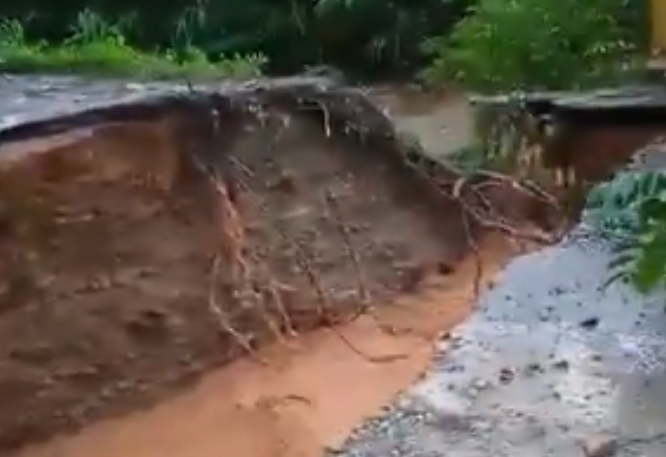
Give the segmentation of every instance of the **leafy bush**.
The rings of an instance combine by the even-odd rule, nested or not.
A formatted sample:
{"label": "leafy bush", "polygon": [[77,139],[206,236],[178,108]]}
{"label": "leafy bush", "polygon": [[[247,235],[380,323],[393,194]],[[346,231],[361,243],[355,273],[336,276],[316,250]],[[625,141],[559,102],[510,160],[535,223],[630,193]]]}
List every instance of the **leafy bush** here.
{"label": "leafy bush", "polygon": [[261,55],[242,56],[238,55],[222,56],[215,61],[210,61],[205,53],[194,47],[182,49],[177,52],[172,50],[159,54],[140,51],[129,45],[125,37],[127,23],[111,23],[90,10],[84,10],[77,17],[70,29],[70,36],[58,46],[48,45],[42,42],[30,42],[27,38],[22,23],[17,20],[6,19],[0,22],[0,70],[12,72],[71,72],[115,76],[147,77],[156,78],[187,77],[210,78],[214,77],[237,78],[246,78],[259,76],[267,60]]}
{"label": "leafy bush", "polygon": [[426,41],[423,48],[435,59],[423,75],[427,83],[434,84],[455,80],[473,90],[484,92],[526,89],[566,89],[597,84],[622,76],[630,66],[632,54],[639,42],[639,33],[647,27],[640,23],[642,16],[635,13],[641,7],[626,0],[593,0],[582,2],[575,0],[481,0],[471,9],[469,15],[455,26],[451,34],[439,36]]}
{"label": "leafy bush", "polygon": [[627,280],[640,291],[646,293],[660,286],[666,285],[666,174],[658,171],[627,171],[620,174],[610,182],[599,184],[588,195],[586,218],[594,227],[618,241],[615,251],[615,257],[611,265],[611,276],[608,282]]}

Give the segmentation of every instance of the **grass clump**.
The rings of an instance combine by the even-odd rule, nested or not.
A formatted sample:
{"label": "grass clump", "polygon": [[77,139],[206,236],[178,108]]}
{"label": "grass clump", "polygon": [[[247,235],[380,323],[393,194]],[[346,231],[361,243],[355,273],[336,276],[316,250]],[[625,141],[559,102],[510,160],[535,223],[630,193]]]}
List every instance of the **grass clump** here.
{"label": "grass clump", "polygon": [[137,49],[127,42],[123,22],[111,23],[89,9],[78,14],[67,39],[58,45],[32,41],[27,37],[22,23],[14,19],[5,19],[0,22],[0,71],[12,73],[70,73],[94,76],[163,79],[187,78],[206,79],[220,78],[243,79],[260,76],[267,59],[260,55],[227,55],[213,61],[198,48],[186,45],[161,52],[151,53]]}

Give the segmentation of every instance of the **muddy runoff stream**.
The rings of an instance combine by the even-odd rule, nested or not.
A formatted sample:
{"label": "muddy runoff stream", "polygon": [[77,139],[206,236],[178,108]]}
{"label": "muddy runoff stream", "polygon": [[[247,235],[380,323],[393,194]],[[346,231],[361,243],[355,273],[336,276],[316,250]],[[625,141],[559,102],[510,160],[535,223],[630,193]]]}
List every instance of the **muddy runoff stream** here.
{"label": "muddy runoff stream", "polygon": [[[417,379],[430,365],[435,341],[468,315],[477,292],[517,251],[516,244],[484,233],[480,226],[461,218],[463,207],[446,192],[464,192],[457,177],[428,158],[409,166],[391,157],[404,146],[382,131],[389,124],[365,98],[336,89],[290,81],[260,88],[226,88],[222,100],[214,97],[229,152],[189,157],[183,150],[211,146],[198,103],[161,98],[142,105],[77,117],[92,108],[164,94],[171,87],[55,78],[9,78],[0,82],[2,96],[0,160],[0,270],[4,279],[0,295],[0,450],[14,457],[197,456],[309,457],[341,445],[357,423],[378,411]],[[392,115],[397,127],[416,136],[432,155],[446,155],[465,145],[469,138],[469,112],[460,97],[430,97],[402,88],[372,88],[369,99]],[[552,215],[535,200],[504,182],[492,182],[482,199],[538,234],[552,227]],[[258,128],[239,128],[237,105],[257,105],[269,112]],[[226,175],[212,179],[199,160],[212,158],[235,166],[239,182]],[[366,135],[356,144],[329,131],[328,116]],[[45,118],[48,123],[22,130],[10,128]],[[322,108],[313,125],[310,114],[313,104]],[[303,119],[284,115],[304,112]]]}

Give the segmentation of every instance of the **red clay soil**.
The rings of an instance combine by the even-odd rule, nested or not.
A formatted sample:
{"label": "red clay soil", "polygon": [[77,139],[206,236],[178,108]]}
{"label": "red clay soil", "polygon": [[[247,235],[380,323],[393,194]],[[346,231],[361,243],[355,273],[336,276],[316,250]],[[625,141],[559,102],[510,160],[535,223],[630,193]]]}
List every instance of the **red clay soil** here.
{"label": "red clay soil", "polygon": [[[12,448],[79,426],[97,418],[123,413],[160,399],[202,371],[236,357],[242,349],[221,326],[210,307],[211,268],[220,246],[221,231],[215,221],[215,194],[205,177],[177,162],[179,156],[150,124],[99,128],[92,137],[40,153],[18,154],[4,152],[0,172],[0,278],[0,449]],[[351,154],[333,144],[294,128],[281,141],[277,153],[265,146],[266,136],[252,137],[237,149],[248,175],[244,215],[249,244],[281,283],[297,286],[282,291],[291,308],[314,302],[307,274],[301,273],[296,256],[303,251],[329,302],[356,304],[359,300],[359,275],[369,296],[380,301],[415,285],[424,265],[453,265],[465,251],[461,226],[445,222],[452,215],[418,195],[398,171]],[[229,322],[246,335],[253,345],[270,337],[272,330],[250,309],[229,310]],[[296,320],[319,315],[305,308],[304,313],[293,312],[293,326],[303,329],[320,323]],[[344,224],[359,259],[351,259],[339,224]],[[335,194],[338,215],[324,205],[324,190]],[[273,227],[278,221],[288,238],[283,238]],[[289,241],[298,238],[298,250]]]}

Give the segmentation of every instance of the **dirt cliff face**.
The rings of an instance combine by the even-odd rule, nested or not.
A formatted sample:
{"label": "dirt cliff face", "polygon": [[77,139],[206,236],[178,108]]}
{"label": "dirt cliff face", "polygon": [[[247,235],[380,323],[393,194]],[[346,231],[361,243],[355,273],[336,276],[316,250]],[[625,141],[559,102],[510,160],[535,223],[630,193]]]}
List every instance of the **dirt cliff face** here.
{"label": "dirt cliff face", "polygon": [[[333,120],[336,104],[350,95],[325,92],[309,107],[322,105],[318,116],[287,116],[283,110],[257,124],[222,111],[219,127],[225,135],[212,138],[207,119],[189,112],[150,119],[104,122],[98,116],[84,128],[74,122],[58,136],[28,135],[0,149],[0,449],[14,448],[109,415],[121,414],[158,400],[203,372],[286,332],[301,331],[349,318],[363,308],[414,291],[430,274],[448,274],[469,250],[479,226],[466,222],[459,201],[441,193],[457,179],[453,172],[439,173],[433,163],[407,165],[395,140],[378,126],[391,124],[381,116],[368,124],[366,142],[342,133],[355,118]],[[362,112],[356,122],[362,125],[370,108],[357,98],[351,112]],[[284,109],[286,94],[268,93],[269,101]],[[509,207],[514,209],[535,204],[524,199]],[[506,203],[516,192],[500,197]]]}

